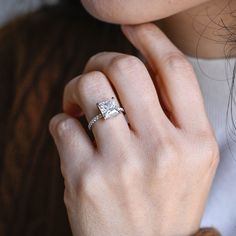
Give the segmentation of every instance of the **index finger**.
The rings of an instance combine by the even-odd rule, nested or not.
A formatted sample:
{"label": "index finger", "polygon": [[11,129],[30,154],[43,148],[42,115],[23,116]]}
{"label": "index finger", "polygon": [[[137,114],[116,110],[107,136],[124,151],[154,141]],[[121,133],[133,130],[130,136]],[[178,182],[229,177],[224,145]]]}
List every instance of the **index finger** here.
{"label": "index finger", "polygon": [[123,32],[135,47],[140,50],[147,60],[156,76],[154,79],[158,87],[161,86],[162,88],[158,89],[168,111],[170,112],[176,126],[183,129],[200,130],[205,130],[209,128],[209,122],[205,110],[202,95],[194,71],[191,65],[187,60],[182,52],[179,51],[158,27],[151,23],[132,26],[122,26]]}

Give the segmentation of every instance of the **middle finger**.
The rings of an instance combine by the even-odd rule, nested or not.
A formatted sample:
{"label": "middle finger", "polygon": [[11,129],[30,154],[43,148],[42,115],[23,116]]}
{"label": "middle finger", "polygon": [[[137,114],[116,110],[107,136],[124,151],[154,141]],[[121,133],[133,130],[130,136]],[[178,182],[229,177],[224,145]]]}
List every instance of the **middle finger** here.
{"label": "middle finger", "polygon": [[165,128],[165,124],[170,124],[160,104],[156,90],[148,71],[143,63],[136,57],[119,53],[111,52],[106,52],[104,53],[100,53],[91,58],[88,62],[85,68],[85,72],[96,70],[102,71],[108,78],[117,90],[121,101],[124,107],[132,130],[139,134],[146,135],[152,134],[155,128],[159,135],[161,129]]}

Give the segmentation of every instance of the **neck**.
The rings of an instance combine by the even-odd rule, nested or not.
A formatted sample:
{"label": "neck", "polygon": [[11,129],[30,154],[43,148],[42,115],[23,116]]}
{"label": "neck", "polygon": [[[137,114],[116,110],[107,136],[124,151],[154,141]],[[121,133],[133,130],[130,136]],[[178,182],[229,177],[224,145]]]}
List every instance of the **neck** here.
{"label": "neck", "polygon": [[236,38],[236,34],[234,21],[236,20],[232,13],[236,8],[236,1],[232,0],[213,0],[215,1],[210,1],[199,6],[177,14],[157,22],[162,29],[177,47],[184,53],[192,57],[205,58],[215,58],[236,57],[236,50],[234,50]]}

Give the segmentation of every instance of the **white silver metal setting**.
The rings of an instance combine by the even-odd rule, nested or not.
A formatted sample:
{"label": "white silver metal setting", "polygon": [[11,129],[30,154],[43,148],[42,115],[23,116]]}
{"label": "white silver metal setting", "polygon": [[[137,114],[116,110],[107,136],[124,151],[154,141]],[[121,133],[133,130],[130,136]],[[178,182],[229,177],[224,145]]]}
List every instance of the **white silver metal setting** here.
{"label": "white silver metal setting", "polygon": [[116,102],[114,97],[111,97],[113,98],[103,101],[102,101],[96,104],[100,112],[101,113],[97,115],[91,119],[88,125],[88,127],[89,131],[92,127],[99,119],[104,118],[104,120],[117,116],[119,113],[124,112],[125,112],[123,108],[118,106]]}

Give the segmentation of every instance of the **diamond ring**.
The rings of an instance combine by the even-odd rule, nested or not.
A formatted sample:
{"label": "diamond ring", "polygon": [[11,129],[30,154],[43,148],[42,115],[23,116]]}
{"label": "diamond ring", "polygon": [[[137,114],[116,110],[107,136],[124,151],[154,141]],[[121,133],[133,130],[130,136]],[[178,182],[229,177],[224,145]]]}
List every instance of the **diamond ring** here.
{"label": "diamond ring", "polygon": [[117,116],[119,113],[124,112],[125,112],[123,108],[118,106],[118,105],[116,102],[114,97],[112,97],[112,98],[98,103],[96,104],[100,112],[101,113],[97,115],[91,119],[88,125],[88,129],[90,130],[95,122],[97,122],[99,119],[104,118],[104,120],[109,119],[109,118]]}

